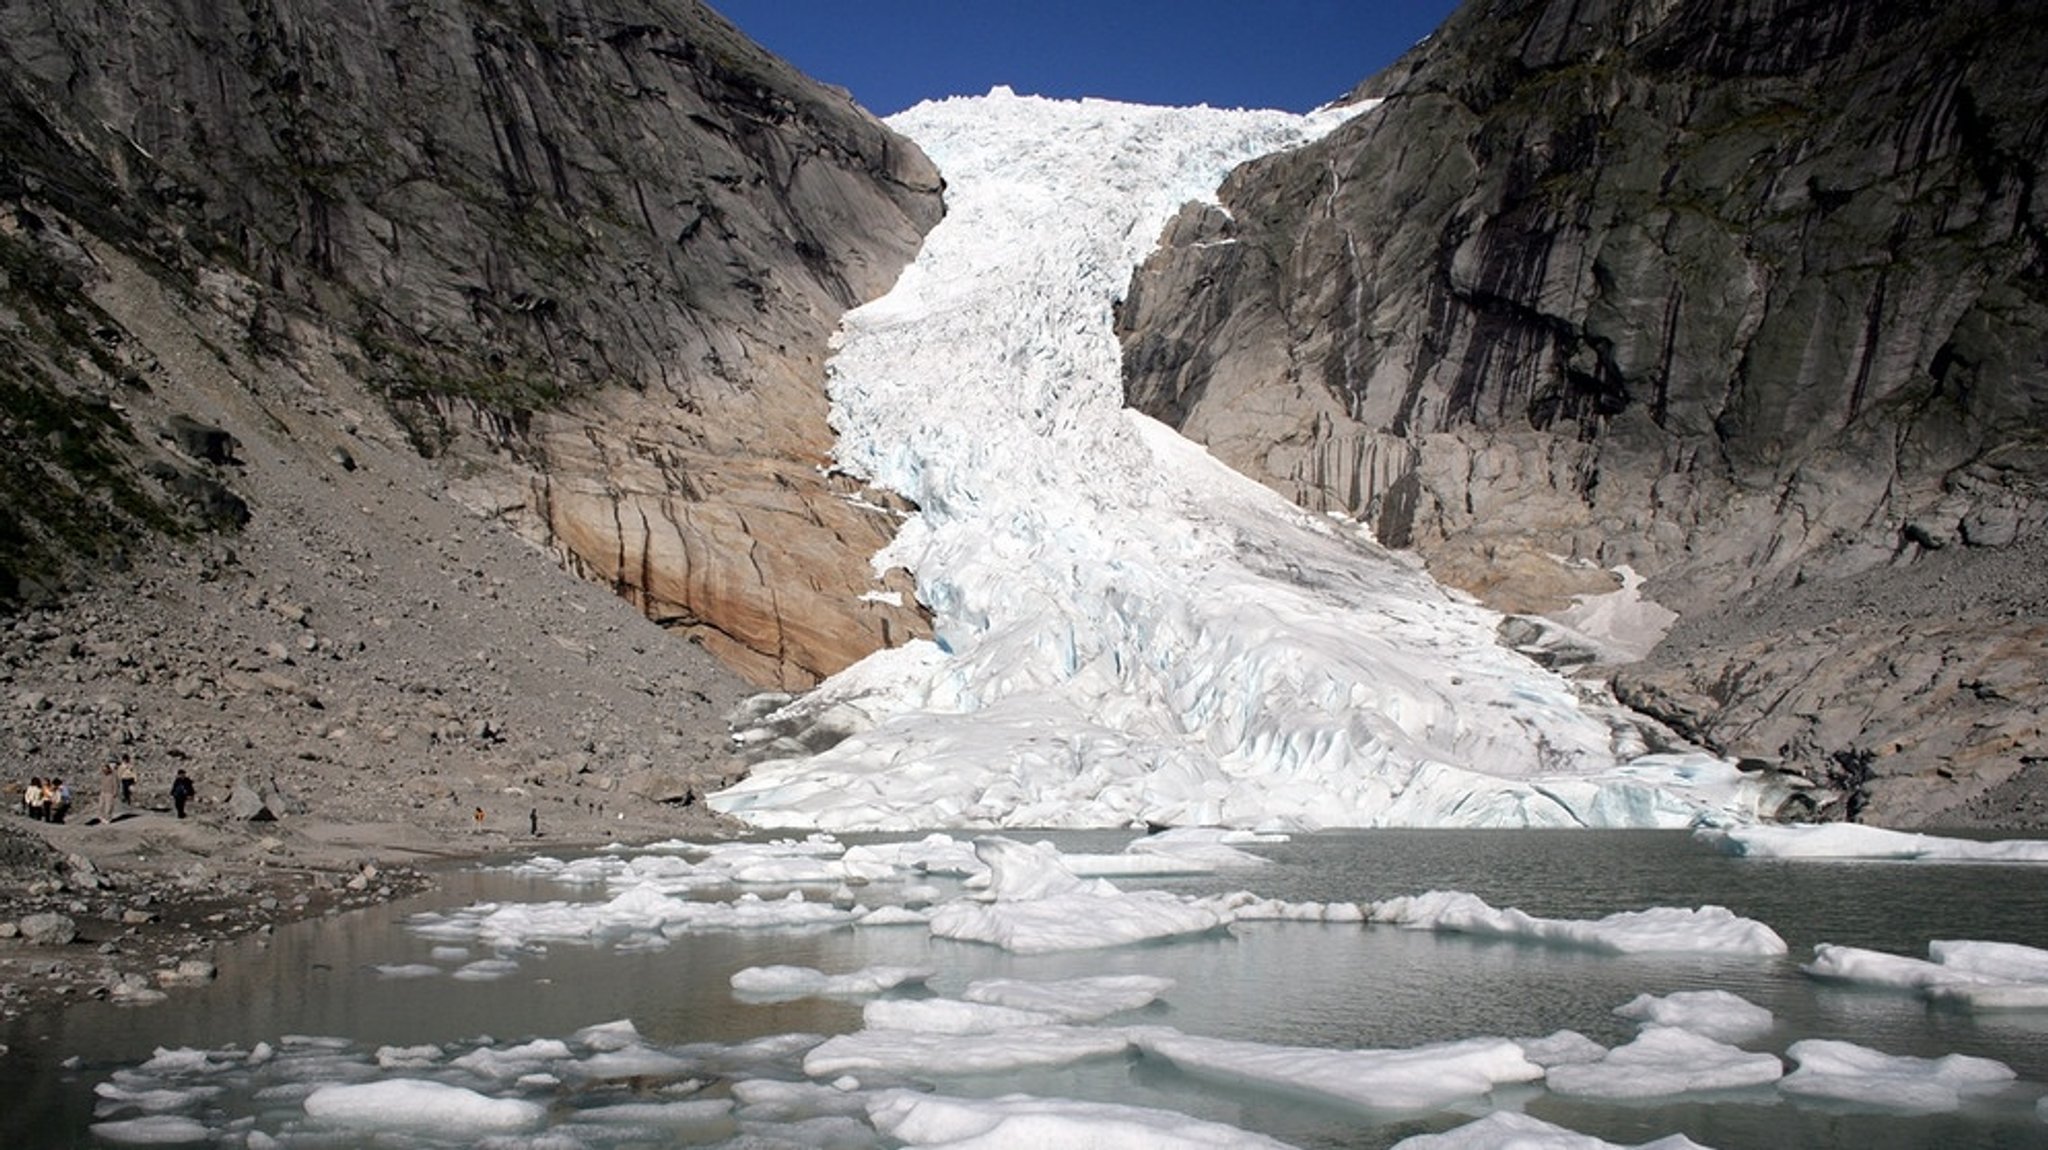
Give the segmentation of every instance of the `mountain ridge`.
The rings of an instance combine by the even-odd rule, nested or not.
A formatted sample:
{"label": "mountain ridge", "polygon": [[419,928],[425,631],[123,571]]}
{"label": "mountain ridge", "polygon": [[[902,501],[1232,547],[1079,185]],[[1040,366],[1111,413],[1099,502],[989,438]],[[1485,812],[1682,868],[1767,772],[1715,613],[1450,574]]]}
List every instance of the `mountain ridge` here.
{"label": "mountain ridge", "polygon": [[[1386,102],[1323,143],[1244,166],[1225,183],[1222,212],[1191,207],[1175,222],[1122,305],[1128,399],[1299,502],[1363,517],[1384,543],[1417,548],[1437,575],[1509,611],[1537,615],[1614,585],[1603,569],[1627,564],[1648,578],[1646,592],[1690,620],[1693,633],[1616,676],[1624,697],[1718,750],[1836,778],[1846,803],[1881,819],[2040,822],[2044,811],[2028,765],[2043,754],[2045,697],[2027,688],[1982,698],[1968,682],[2037,680],[2048,665],[2037,630],[2048,604],[1993,553],[2033,545],[2048,518],[2041,450],[2048,293],[2038,163],[2048,131],[2032,56],[2040,30],[2009,4],[1847,6],[1806,0],[1652,3],[1503,0],[1465,5],[1432,38],[1353,94]],[[1799,618],[1799,644],[1720,645],[1702,637],[1802,585],[1912,567],[1944,549],[1984,561],[1985,609],[1965,603],[1956,627],[1923,630],[1930,602],[1902,592]],[[1854,781],[1835,770],[1845,760],[1870,767]]]}

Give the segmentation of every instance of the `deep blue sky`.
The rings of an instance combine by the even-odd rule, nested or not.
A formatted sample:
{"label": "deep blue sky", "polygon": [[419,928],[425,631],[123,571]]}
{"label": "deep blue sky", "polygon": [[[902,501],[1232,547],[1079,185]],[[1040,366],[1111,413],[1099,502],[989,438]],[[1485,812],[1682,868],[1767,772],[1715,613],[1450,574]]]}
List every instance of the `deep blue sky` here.
{"label": "deep blue sky", "polygon": [[1455,0],[706,0],[748,35],[816,79],[846,87],[868,110],[885,117],[927,98],[982,94],[1003,83],[1021,93],[1066,97],[1096,96],[1139,103],[1279,108],[1302,112],[1338,97],[1435,29],[1456,5]]}

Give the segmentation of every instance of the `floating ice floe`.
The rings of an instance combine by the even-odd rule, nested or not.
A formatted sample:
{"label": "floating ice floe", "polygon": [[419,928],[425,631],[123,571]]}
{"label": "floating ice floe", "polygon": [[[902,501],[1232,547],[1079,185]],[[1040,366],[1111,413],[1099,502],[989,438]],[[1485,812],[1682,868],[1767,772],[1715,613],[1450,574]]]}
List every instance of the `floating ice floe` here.
{"label": "floating ice floe", "polygon": [[1446,1132],[1414,1136],[1396,1144],[1394,1150],[1707,1150],[1683,1135],[1674,1134],[1631,1148],[1572,1131],[1523,1114],[1500,1111]]}
{"label": "floating ice floe", "polygon": [[513,1098],[495,1098],[467,1089],[428,1080],[399,1078],[367,1083],[321,1086],[306,1097],[303,1105],[308,1116],[326,1123],[359,1128],[432,1130],[443,1137],[531,1130],[541,1125],[547,1108],[537,1102]]}
{"label": "floating ice floe", "polygon": [[1619,954],[1686,953],[1767,956],[1784,955],[1788,949],[1782,938],[1766,924],[1737,916],[1724,907],[1675,908],[1663,907],[1613,914],[1593,921],[1535,917],[1515,908],[1495,909],[1472,893],[1433,891],[1420,895],[1399,897],[1369,904],[1365,909],[1367,921],[1409,928],[1543,942]]}
{"label": "floating ice floe", "polygon": [[409,917],[406,929],[427,938],[472,942],[511,950],[542,942],[618,943],[636,939],[646,940],[687,933],[805,929],[848,925],[858,917],[851,911],[828,903],[807,901],[799,890],[780,899],[766,900],[750,892],[728,902],[687,899],[636,886],[603,903],[575,902],[504,903],[477,904],[446,913],[426,912]]}
{"label": "floating ice floe", "polygon": [[1879,1110],[1922,1113],[1943,1112],[1958,1109],[1966,1097],[1997,1093],[2016,1079],[2014,1071],[2004,1063],[1980,1057],[1952,1054],[1933,1059],[1888,1054],[1844,1041],[1812,1039],[1792,1043],[1786,1054],[1797,1066],[1778,1083],[1785,1094],[1827,1099]]}
{"label": "floating ice floe", "polygon": [[1528,1059],[1517,1043],[1503,1038],[1480,1038],[1401,1049],[1350,1050],[1275,1045],[1192,1036],[1164,1028],[1136,1028],[1131,1034],[1144,1055],[1164,1059],[1190,1075],[1212,1081],[1379,1111],[1430,1110],[1461,1099],[1481,1096],[1501,1085],[1534,1081],[1544,1076],[1544,1069]]}
{"label": "floating ice floe", "polygon": [[786,965],[743,968],[731,976],[730,983],[736,995],[750,1002],[786,1001],[815,996],[855,996],[879,994],[902,986],[921,984],[935,973],[933,968],[878,965],[843,974],[830,975],[812,968]]}
{"label": "floating ice floe", "polygon": [[102,1141],[126,1145],[177,1145],[210,1142],[214,1133],[207,1125],[192,1118],[173,1115],[149,1115],[135,1118],[96,1122],[90,1125],[91,1134]]}
{"label": "floating ice floe", "polygon": [[407,963],[405,964],[376,964],[370,968],[381,978],[397,980],[437,977],[444,973],[441,967],[428,963]]}
{"label": "floating ice floe", "polygon": [[1732,1090],[1769,1084],[1781,1078],[1784,1068],[1776,1055],[1749,1052],[1687,1030],[1664,1026],[1650,1026],[1628,1043],[1610,1049],[1601,1061],[1557,1066],[1548,1070],[1547,1085],[1555,1094],[1612,1100],[1653,1098],[1700,1092]]}
{"label": "floating ice floe", "polygon": [[1774,1018],[1770,1011],[1730,992],[1718,990],[1676,992],[1665,996],[1641,995],[1615,1010],[1616,1014],[1645,1024],[1677,1027],[1720,1041],[1734,1043],[1761,1037],[1774,1027]]}
{"label": "floating ice floe", "polygon": [[868,1002],[863,1010],[863,1023],[872,1030],[902,1030],[961,1035],[988,1034],[1011,1029],[1050,1025],[1065,1021],[1050,1014],[1008,1006],[942,998],[886,999]]}
{"label": "floating ice floe", "polygon": [[1979,841],[1904,832],[1857,824],[1818,824],[1730,826],[1695,830],[1695,836],[1731,855],[1761,858],[1826,860],[1873,860],[2031,864],[2048,864],[2048,840]]}
{"label": "floating ice floe", "polygon": [[1800,967],[1805,973],[1823,980],[1914,992],[1932,1000],[1977,1011],[2048,1010],[2048,951],[2018,944],[1968,940],[1936,940],[1929,943],[1929,960],[1828,943],[1816,944],[1812,961]]}
{"label": "floating ice floe", "polygon": [[969,984],[961,996],[968,1001],[1003,1006],[1044,1015],[1069,1023],[1093,1021],[1118,1013],[1147,1006],[1175,985],[1171,979],[1146,975],[1104,975],[1045,982],[1005,979],[980,980]]}
{"label": "floating ice floe", "polygon": [[1104,880],[1082,880],[1066,868],[1059,853],[1051,847],[995,837],[976,839],[976,852],[990,870],[989,902],[962,900],[937,908],[928,923],[934,937],[989,943],[1017,953],[1036,954],[1107,947],[1210,932],[1224,928],[1230,919],[1205,905],[1160,891],[1122,892]]}
{"label": "floating ice floe", "polygon": [[824,1079],[839,1075],[866,1075],[938,1077],[1012,1072],[1026,1068],[1062,1066],[1090,1059],[1120,1056],[1131,1050],[1130,1038],[1121,1030],[1058,1025],[1009,1028],[993,1034],[952,1034],[902,1030],[867,1029],[827,1039],[803,1056],[804,1073]]}
{"label": "floating ice floe", "polygon": [[1169,1111],[1127,1105],[1010,1095],[986,1099],[955,1098],[898,1089],[879,1093],[867,1106],[874,1128],[907,1146],[942,1146],[992,1150],[1029,1150],[1046,1147],[1084,1147],[1088,1150],[1286,1150],[1286,1144],[1259,1134]]}

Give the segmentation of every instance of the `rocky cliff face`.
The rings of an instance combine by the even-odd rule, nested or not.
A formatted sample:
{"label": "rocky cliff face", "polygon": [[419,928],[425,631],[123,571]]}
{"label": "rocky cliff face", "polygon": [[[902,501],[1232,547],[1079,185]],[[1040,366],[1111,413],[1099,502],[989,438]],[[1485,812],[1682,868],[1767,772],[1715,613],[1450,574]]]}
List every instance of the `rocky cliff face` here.
{"label": "rocky cliff face", "polygon": [[763,52],[694,0],[415,0],[386,6],[283,0],[227,5],[148,0],[139,4],[18,2],[1,9],[0,269],[5,273],[8,435],[31,448],[10,461],[8,535],[14,599],[105,560],[80,558],[130,530],[185,531],[248,513],[221,462],[156,448],[156,431],[127,417],[164,358],[94,301],[96,248],[115,249],[172,290],[178,306],[225,317],[237,355],[287,376],[328,355],[400,419],[417,451],[439,457],[462,499],[507,521],[762,684],[803,685],[924,624],[913,607],[890,606],[866,559],[894,530],[890,509],[826,474],[830,439],[820,385],[826,340],[841,311],[884,290],[941,212],[939,176],[926,159],[839,94],[813,84]]}
{"label": "rocky cliff face", "polygon": [[1299,502],[1364,517],[1387,543],[1419,549],[1437,574],[1511,611],[1540,612],[1611,584],[1601,568],[1630,563],[1685,621],[1650,658],[1618,676],[1625,697],[1716,747],[1834,778],[1858,812],[1893,821],[2048,821],[2032,765],[2047,754],[2048,603],[2037,544],[2048,513],[2048,195],[2039,178],[2048,138],[2048,33],[2024,6],[1999,2],[1861,4],[1798,0],[1473,0],[1434,37],[1358,92],[1386,102],[1318,145],[1246,166],[1224,188],[1225,211],[1190,206],[1134,281],[1122,310],[1128,399]]}

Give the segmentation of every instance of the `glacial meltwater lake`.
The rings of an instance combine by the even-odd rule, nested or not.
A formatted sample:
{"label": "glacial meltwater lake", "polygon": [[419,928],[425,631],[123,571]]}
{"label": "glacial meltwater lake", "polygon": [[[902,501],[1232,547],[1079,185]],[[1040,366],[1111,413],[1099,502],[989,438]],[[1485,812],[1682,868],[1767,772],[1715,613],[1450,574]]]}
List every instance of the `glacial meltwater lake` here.
{"label": "glacial meltwater lake", "polygon": [[[1300,903],[1350,903],[1450,889],[1542,916],[1578,920],[1655,907],[1723,906],[1774,928],[1790,947],[1787,956],[1634,955],[1347,922],[1255,920],[1192,938],[1038,955],[936,937],[918,925],[628,932],[507,946],[419,929],[475,905],[602,903],[619,892],[502,868],[454,871],[426,898],[293,925],[224,951],[219,981],[146,1008],[87,1003],[0,1030],[0,1145],[12,1149],[144,1142],[238,1146],[905,1146],[865,1124],[861,1092],[895,1086],[979,1099],[1018,1093],[1170,1110],[1305,1148],[1378,1147],[1508,1109],[1626,1146],[1679,1132],[1708,1147],[2047,1147],[2048,1010],[1968,1011],[1902,992],[1818,981],[1799,970],[1822,942],[1925,958],[1930,940],[1969,939],[2048,947],[2048,867],[1728,858],[1683,831],[1329,831],[1243,847],[1270,863],[1200,875],[1113,879],[1119,887],[1190,896],[1239,891]],[[930,968],[928,981],[883,996],[957,998],[971,981],[1141,974],[1173,980],[1156,1001],[1085,1025],[1167,1027],[1184,1034],[1285,1047],[1375,1049],[1575,1030],[1607,1048],[1635,1038],[1638,1024],[1613,1012],[1638,995],[1724,989],[1772,1012],[1773,1026],[1737,1046],[1776,1055],[1801,1038],[1839,1039],[1897,1056],[1971,1055],[2005,1062],[2017,1081],[1932,1115],[1795,1097],[1772,1085],[1618,1103],[1564,1097],[1534,1083],[1507,1085],[1426,1112],[1373,1112],[1287,1089],[1192,1074],[1137,1050],[988,1074],[834,1074],[815,1079],[824,1088],[768,1104],[735,1083],[806,1080],[802,1054],[821,1037],[860,1031],[865,996],[746,1002],[730,986],[735,971],[775,964],[836,974],[892,965]],[[471,1126],[458,1106],[420,1128],[361,1128],[310,1119],[305,1099],[325,1085],[399,1079],[455,1085],[490,1100],[523,1099],[540,1118]],[[938,905],[967,893],[958,877],[920,875],[839,888],[862,905]],[[1122,852],[1134,832],[1005,832],[1073,854]],[[630,1019],[633,1054],[610,1075],[590,1069],[620,1052],[585,1028]],[[770,902],[800,888],[811,903],[829,903],[836,884],[744,887]],[[742,888],[727,884],[690,891],[691,899],[734,901]],[[901,836],[845,836],[846,844],[903,841]]]}

